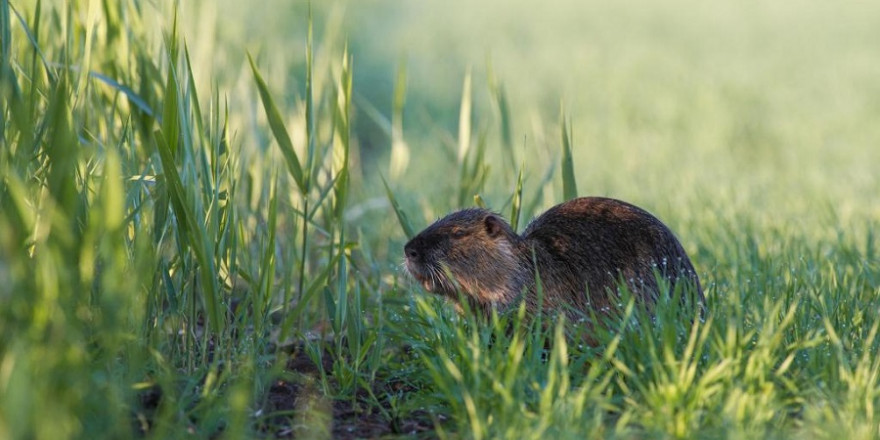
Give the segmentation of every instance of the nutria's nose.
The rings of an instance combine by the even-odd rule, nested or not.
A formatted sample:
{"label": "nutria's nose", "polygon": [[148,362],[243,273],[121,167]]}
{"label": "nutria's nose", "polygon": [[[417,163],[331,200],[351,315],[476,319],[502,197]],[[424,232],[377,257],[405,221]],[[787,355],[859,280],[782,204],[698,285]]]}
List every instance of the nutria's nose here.
{"label": "nutria's nose", "polygon": [[405,246],[405,254],[407,258],[412,259],[416,259],[419,257],[419,253],[417,249],[414,248],[416,247],[408,245]]}

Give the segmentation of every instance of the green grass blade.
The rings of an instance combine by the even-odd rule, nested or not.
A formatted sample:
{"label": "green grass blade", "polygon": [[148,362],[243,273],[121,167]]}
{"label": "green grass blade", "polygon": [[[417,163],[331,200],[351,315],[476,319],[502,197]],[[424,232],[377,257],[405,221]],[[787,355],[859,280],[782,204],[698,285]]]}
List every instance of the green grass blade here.
{"label": "green grass blade", "polygon": [[500,131],[501,137],[502,155],[504,159],[504,169],[511,178],[516,167],[516,156],[513,143],[513,125],[506,91],[503,85],[495,76],[490,64],[488,81],[490,92],[494,100],[500,119]]}
{"label": "green grass blade", "polygon": [[[316,118],[314,102],[314,82],[313,78],[314,64],[313,23],[310,9],[309,14],[306,47],[306,88],[305,92],[306,120],[306,164],[304,180],[305,189],[302,195],[307,196],[311,188],[312,182],[312,177],[315,172],[314,167],[318,165],[315,149],[317,145]],[[307,208],[305,215],[309,215]],[[308,200],[306,200],[306,207],[308,206]]]}
{"label": "green grass blade", "polygon": [[260,97],[272,132],[285,159],[288,171],[296,183],[298,188],[302,194],[306,194],[306,186],[304,172],[300,161],[294,149],[292,142],[283,122],[279,111],[273,100],[266,84],[259,72],[250,54],[248,54],[248,58],[257,86]]}
{"label": "green grass blade", "polygon": [[267,213],[268,219],[268,236],[263,244],[264,249],[260,266],[263,270],[261,271],[259,284],[260,296],[254,305],[258,318],[256,325],[257,334],[261,335],[265,333],[264,322],[272,302],[274,285],[276,266],[275,249],[276,243],[278,194],[277,196],[277,170],[273,175],[268,197],[269,208]]}
{"label": "green grass blade", "polygon": [[515,232],[518,230],[520,220],[522,204],[523,182],[523,171],[526,165],[523,165],[519,171],[515,189],[512,198],[510,219],[510,223]]}
{"label": "green grass blade", "polygon": [[565,115],[563,114],[561,126],[562,144],[562,169],[563,191],[563,196],[564,200],[570,200],[576,198],[578,195],[577,185],[576,185],[572,155],[572,143],[571,134],[565,120]]}
{"label": "green grass blade", "polygon": [[389,168],[389,175],[392,180],[398,179],[409,165],[410,157],[410,150],[405,141],[403,128],[404,124],[403,118],[407,92],[407,71],[405,62],[401,62],[398,66],[394,83],[394,88],[392,104],[391,131],[391,150]]}
{"label": "green grass blade", "polygon": [[178,156],[178,146],[180,138],[180,126],[178,118],[179,114],[179,97],[178,93],[179,87],[177,83],[176,72],[177,55],[176,43],[173,37],[168,43],[169,66],[166,75],[163,97],[162,125],[163,137],[170,152],[172,158],[176,159]]}
{"label": "green grass blade", "polygon": [[103,74],[96,72],[90,72],[90,77],[98,80],[110,87],[120,92],[126,96],[131,103],[150,117],[155,117],[153,110],[147,102],[132,89]]}
{"label": "green grass blade", "polygon": [[469,69],[465,76],[462,88],[462,94],[459,115],[458,138],[458,158],[459,164],[463,163],[468,154],[470,146],[471,130],[472,96],[472,89],[471,72]]}
{"label": "green grass blade", "polygon": [[382,181],[385,188],[387,197],[407,238],[411,238],[415,236],[414,230],[406,214],[399,205],[397,200],[383,176]]}
{"label": "green grass blade", "polygon": [[[10,17],[9,13],[10,7],[8,0],[2,0],[0,3],[0,63],[5,71],[10,64],[11,44]],[[26,25],[24,29],[28,29]]]}
{"label": "green grass blade", "polygon": [[342,71],[338,82],[333,117],[335,133],[333,148],[333,167],[336,174],[334,188],[334,218],[341,224],[344,220],[344,213],[349,192],[350,162],[350,156],[352,89],[352,59],[346,47],[343,54],[343,60]]}

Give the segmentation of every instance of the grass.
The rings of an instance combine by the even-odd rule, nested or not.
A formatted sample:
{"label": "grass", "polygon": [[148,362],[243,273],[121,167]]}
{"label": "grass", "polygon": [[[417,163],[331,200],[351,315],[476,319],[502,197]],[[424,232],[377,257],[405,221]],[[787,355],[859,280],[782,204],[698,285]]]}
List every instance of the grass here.
{"label": "grass", "polygon": [[[879,438],[880,398],[880,262],[878,254],[877,102],[876,7],[869,5],[762,4],[662,2],[636,7],[560,1],[540,12],[522,5],[334,4],[243,7],[237,3],[1,2],[0,28],[0,438],[226,438],[411,436],[461,438]],[[708,315],[695,323],[677,300],[662,304],[652,318],[621,297],[624,315],[595,330],[596,348],[568,344],[561,324],[525,323],[522,310],[484,322],[458,314],[408,281],[399,267],[405,238],[450,209],[480,203],[501,212],[522,229],[531,216],[574,194],[611,195],[649,208],[672,227],[693,259],[706,289]]]}

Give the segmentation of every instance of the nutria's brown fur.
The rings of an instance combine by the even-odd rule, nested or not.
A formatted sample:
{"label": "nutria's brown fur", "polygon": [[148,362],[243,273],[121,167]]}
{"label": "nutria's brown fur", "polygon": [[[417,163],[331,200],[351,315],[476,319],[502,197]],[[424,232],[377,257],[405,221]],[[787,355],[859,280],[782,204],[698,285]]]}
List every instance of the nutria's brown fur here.
{"label": "nutria's brown fur", "polygon": [[564,311],[572,319],[580,319],[591,312],[606,312],[617,306],[610,303],[622,280],[637,299],[649,305],[654,303],[659,291],[658,276],[669,281],[670,291],[684,279],[702,304],[703,296],[696,272],[684,250],[671,231],[655,217],[636,206],[610,198],[586,197],[576,199],[553,207],[530,223],[522,235],[518,235],[499,215],[484,209],[467,209],[452,213],[428,227],[405,245],[406,266],[411,275],[429,291],[457,299],[460,291],[477,310],[488,313],[494,308],[503,312],[525,300],[527,310],[533,314],[538,308],[535,268],[542,286],[544,311],[555,312]]}

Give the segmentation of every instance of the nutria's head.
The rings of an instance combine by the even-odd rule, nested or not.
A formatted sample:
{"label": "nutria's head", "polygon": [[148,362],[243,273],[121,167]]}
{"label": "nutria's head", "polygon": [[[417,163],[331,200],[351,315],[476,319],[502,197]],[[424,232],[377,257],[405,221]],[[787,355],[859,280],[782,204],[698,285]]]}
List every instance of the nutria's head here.
{"label": "nutria's head", "polygon": [[485,209],[467,209],[450,214],[431,225],[407,243],[404,248],[407,270],[426,290],[456,299],[460,291],[481,307],[499,306],[505,309],[520,297],[521,290],[529,278],[530,272],[526,263],[519,255],[518,246],[520,238],[500,216]]}

